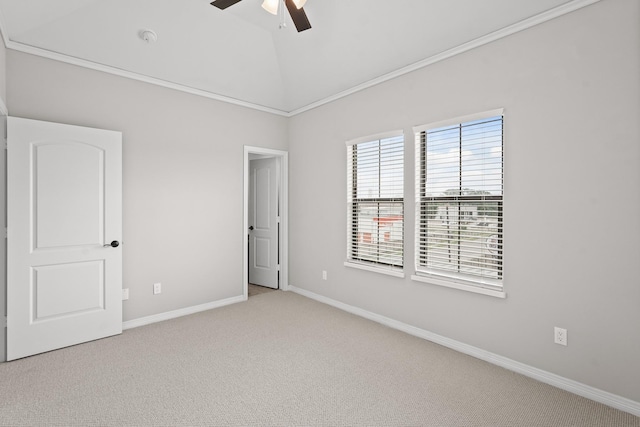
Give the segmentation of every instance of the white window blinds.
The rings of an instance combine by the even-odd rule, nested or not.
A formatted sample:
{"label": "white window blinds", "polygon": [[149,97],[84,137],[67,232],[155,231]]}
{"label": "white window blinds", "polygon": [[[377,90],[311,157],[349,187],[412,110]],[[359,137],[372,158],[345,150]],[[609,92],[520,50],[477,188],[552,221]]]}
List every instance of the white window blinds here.
{"label": "white window blinds", "polygon": [[404,174],[404,137],[400,131],[379,138],[354,141],[347,143],[347,205],[348,212],[347,261],[368,264],[382,267],[401,268],[403,264],[404,218],[403,188]]}
{"label": "white window blinds", "polygon": [[503,253],[503,119],[501,110],[494,115],[452,124],[425,126],[416,129],[416,271],[418,275],[432,275],[492,289],[502,289]]}

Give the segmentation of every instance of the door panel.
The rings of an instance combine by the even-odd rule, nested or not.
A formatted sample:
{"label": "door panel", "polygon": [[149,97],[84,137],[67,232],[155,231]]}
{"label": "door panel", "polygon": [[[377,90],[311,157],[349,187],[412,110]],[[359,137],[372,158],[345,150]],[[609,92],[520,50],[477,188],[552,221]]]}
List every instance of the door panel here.
{"label": "door panel", "polygon": [[[103,207],[105,182],[103,169],[104,161],[104,150],[94,146],[73,142],[51,142],[47,143],[34,143],[32,157],[32,170],[34,174],[34,191],[32,204],[35,212],[34,225],[36,229],[31,232],[36,236],[35,249],[101,243],[103,239],[104,223],[104,211]],[[61,170],[60,165],[67,164],[70,158],[74,160],[73,167]]]}
{"label": "door panel", "polygon": [[275,158],[269,158],[250,161],[249,215],[249,282],[255,284],[277,289],[278,285],[278,191],[277,162]]}
{"label": "door panel", "polygon": [[7,359],[10,360],[120,333],[122,329],[122,247],[103,246],[113,240],[122,240],[121,198],[121,133],[8,117],[8,136],[7,195],[8,199],[7,284]]}
{"label": "door panel", "polygon": [[[90,261],[86,262],[33,267],[33,273],[31,294],[33,295],[31,311],[33,315],[33,322],[43,321],[66,316],[75,315],[89,311],[104,310],[104,261]],[[65,298],[58,298],[59,295],[65,295]]]}
{"label": "door panel", "polygon": [[271,267],[270,256],[270,249],[271,239],[257,237],[253,239],[255,252],[254,259],[254,267],[261,268],[267,268],[267,269]]}

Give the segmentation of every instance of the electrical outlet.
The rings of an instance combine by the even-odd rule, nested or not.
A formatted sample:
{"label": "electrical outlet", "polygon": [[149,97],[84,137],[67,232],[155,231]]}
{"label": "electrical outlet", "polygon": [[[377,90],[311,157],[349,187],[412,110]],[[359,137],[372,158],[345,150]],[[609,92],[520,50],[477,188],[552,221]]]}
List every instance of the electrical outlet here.
{"label": "electrical outlet", "polygon": [[154,283],[153,288],[153,293],[154,295],[159,294],[162,292],[161,283]]}
{"label": "electrical outlet", "polygon": [[323,280],[327,280],[327,271],[324,271],[323,269],[322,274],[322,278]]}
{"label": "electrical outlet", "polygon": [[554,343],[562,345],[567,346],[567,330],[562,328],[556,327],[554,327]]}
{"label": "electrical outlet", "polygon": [[122,300],[128,300],[129,298],[129,289],[127,288],[123,289],[122,290]]}

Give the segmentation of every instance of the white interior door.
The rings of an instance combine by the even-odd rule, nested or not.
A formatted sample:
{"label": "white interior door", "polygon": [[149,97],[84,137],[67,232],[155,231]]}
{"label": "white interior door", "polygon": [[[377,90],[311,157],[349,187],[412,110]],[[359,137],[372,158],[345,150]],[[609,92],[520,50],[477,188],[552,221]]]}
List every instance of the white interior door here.
{"label": "white interior door", "polygon": [[277,162],[275,158],[250,160],[249,212],[249,283],[277,289],[278,285],[278,189]]}
{"label": "white interior door", "polygon": [[7,188],[7,217],[8,229],[7,252],[7,361],[120,333],[122,329],[122,250],[118,243],[122,238],[121,200],[122,184],[121,133],[109,131],[8,117]]}

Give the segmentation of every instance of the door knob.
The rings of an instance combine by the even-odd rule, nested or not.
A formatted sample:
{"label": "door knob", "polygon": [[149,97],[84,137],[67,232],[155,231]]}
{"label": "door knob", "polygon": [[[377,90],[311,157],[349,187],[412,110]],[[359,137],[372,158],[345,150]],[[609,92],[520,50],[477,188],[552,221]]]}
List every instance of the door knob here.
{"label": "door knob", "polygon": [[105,244],[104,247],[111,247],[115,248],[119,246],[120,244],[119,242],[115,240],[108,244]]}
{"label": "door knob", "polygon": [[254,228],[253,226],[249,226],[249,230],[251,231],[255,229]]}

